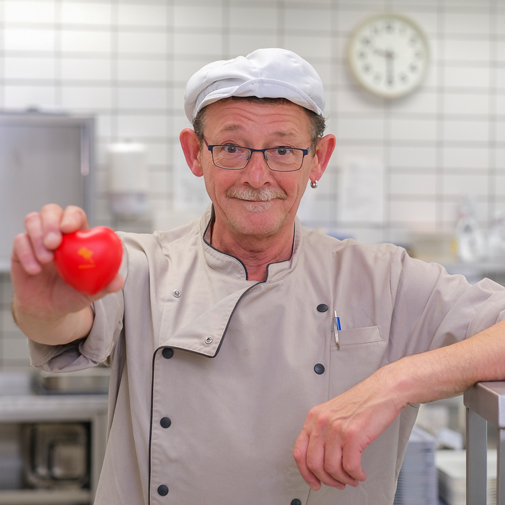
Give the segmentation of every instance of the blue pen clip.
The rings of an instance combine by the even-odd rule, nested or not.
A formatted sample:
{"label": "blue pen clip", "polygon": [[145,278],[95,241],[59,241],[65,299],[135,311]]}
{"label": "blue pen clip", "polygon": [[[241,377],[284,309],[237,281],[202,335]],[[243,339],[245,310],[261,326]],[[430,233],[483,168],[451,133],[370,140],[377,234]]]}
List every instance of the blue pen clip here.
{"label": "blue pen clip", "polygon": [[332,332],[334,335],[337,350],[340,350],[339,335],[339,331],[341,330],[340,319],[337,314],[337,312],[335,309],[334,313],[332,327]]}

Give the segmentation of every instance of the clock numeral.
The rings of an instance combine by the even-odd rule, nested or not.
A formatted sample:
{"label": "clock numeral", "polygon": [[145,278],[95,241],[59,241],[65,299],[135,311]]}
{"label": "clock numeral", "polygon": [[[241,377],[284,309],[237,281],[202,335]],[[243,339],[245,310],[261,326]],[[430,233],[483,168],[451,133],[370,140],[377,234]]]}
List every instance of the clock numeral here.
{"label": "clock numeral", "polygon": [[411,64],[410,66],[410,70],[414,73],[416,73],[418,70],[418,66],[414,64]]}
{"label": "clock numeral", "polygon": [[367,73],[369,73],[371,70],[371,66],[367,64],[362,67],[364,72]]}
{"label": "clock numeral", "polygon": [[369,45],[370,45],[371,41],[369,38],[365,37],[361,39],[362,44],[366,46]]}
{"label": "clock numeral", "polygon": [[374,78],[373,76],[375,82],[378,83],[382,80],[382,74],[378,73],[374,74]]}
{"label": "clock numeral", "polygon": [[406,84],[408,82],[408,78],[406,74],[402,73],[400,76],[401,81]]}
{"label": "clock numeral", "polygon": [[358,57],[361,59],[366,59],[367,55],[364,51],[360,51],[358,54]]}

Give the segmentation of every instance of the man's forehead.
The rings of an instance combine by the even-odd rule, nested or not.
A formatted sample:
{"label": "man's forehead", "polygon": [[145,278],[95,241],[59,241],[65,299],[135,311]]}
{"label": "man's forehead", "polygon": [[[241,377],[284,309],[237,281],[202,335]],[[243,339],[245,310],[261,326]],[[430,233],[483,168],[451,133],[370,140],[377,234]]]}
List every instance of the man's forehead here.
{"label": "man's forehead", "polygon": [[276,103],[267,103],[245,100],[239,100],[228,98],[207,106],[205,112],[205,122],[210,123],[221,132],[239,132],[247,130],[252,123],[260,123],[264,125],[270,125],[272,130],[269,134],[281,137],[295,136],[309,127],[308,115],[301,106],[288,101]]}

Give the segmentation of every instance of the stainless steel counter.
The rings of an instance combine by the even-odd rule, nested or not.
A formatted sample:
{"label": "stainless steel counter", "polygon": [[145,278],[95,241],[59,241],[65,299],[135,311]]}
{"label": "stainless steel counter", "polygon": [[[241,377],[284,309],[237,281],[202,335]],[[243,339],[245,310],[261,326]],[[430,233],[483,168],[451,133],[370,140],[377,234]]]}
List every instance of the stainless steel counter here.
{"label": "stainless steel counter", "polygon": [[51,421],[72,420],[89,420],[90,416],[103,414],[107,412],[107,395],[99,394],[79,395],[40,395],[35,393],[32,388],[32,374],[28,372],[0,372],[0,422],[21,421],[36,421],[47,420]]}

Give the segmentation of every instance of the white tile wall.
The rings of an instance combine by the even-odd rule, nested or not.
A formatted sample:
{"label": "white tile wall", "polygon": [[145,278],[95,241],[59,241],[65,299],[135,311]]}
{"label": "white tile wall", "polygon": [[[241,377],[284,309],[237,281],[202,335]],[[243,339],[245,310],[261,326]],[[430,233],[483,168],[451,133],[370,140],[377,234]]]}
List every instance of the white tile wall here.
{"label": "white tile wall", "polygon": [[4,13],[4,19],[6,23],[54,23],[56,19],[56,1],[20,1],[18,2],[5,2]]}
{"label": "white tile wall", "polygon": [[259,28],[267,32],[275,31],[278,25],[278,10],[276,5],[254,7],[254,5],[238,5],[232,2],[230,6],[229,13],[230,26],[235,30],[239,30],[241,31],[245,29],[255,31]]}
{"label": "white tile wall", "polygon": [[223,27],[223,9],[220,5],[216,5],[215,2],[202,2],[198,5],[192,5],[182,4],[176,5],[173,11],[173,17],[174,27],[179,31],[189,28],[195,28],[212,29],[217,31],[221,31]]}
{"label": "white tile wall", "polygon": [[166,5],[145,5],[138,3],[133,5],[127,4],[119,4],[117,7],[117,25],[120,27],[135,27],[158,28],[166,28],[168,25],[168,17],[169,7]]}
{"label": "white tile wall", "polygon": [[448,88],[463,89],[461,90],[478,89],[484,91],[489,91],[491,83],[490,68],[486,66],[482,66],[480,63],[473,66],[459,66],[455,63],[445,61],[442,73],[443,84]]}
{"label": "white tile wall", "polygon": [[62,24],[75,25],[91,25],[102,26],[109,25],[112,21],[112,12],[113,6],[109,3],[79,2],[60,2],[60,19]]}
{"label": "white tile wall", "polygon": [[94,81],[110,83],[112,76],[112,68],[111,59],[105,56],[98,59],[94,58],[80,57],[82,58],[64,57],[60,59],[59,68],[60,76],[63,81]]}
{"label": "white tile wall", "polygon": [[33,53],[54,51],[56,35],[54,31],[50,29],[28,28],[9,28],[8,24],[4,31],[4,45],[5,51],[14,53],[19,52],[28,52]]}
{"label": "white tile wall", "polygon": [[60,34],[60,39],[61,53],[76,53],[84,55],[97,55],[110,54],[112,47],[112,33],[105,31],[77,28],[73,29],[65,25]]}
{"label": "white tile wall", "polygon": [[56,77],[56,60],[52,57],[29,58],[15,57],[6,57],[4,60],[4,75],[7,80],[54,80]]}
{"label": "white tile wall", "polygon": [[[169,210],[175,194],[173,165],[181,163],[178,133],[189,124],[183,112],[184,83],[198,68],[216,59],[226,59],[261,47],[276,46],[292,49],[309,59],[320,73],[326,88],[328,129],[337,136],[337,149],[312,203],[309,225],[325,227],[330,232],[351,234],[362,240],[407,240],[411,228],[453,228],[461,195],[467,192],[475,197],[478,217],[486,226],[497,210],[505,211],[505,2],[497,0],[248,0],[0,0],[0,108],[21,109],[31,106],[96,114],[99,194],[97,205],[100,224],[111,224],[106,201],[106,153],[109,143],[128,137],[148,145],[153,209]],[[368,16],[390,9],[412,17],[422,28],[430,41],[431,65],[422,89],[404,99],[389,102],[370,95],[356,84],[347,68],[347,44],[352,30]],[[385,166],[384,200],[387,220],[378,227],[363,222],[352,227],[338,220],[336,198],[342,164],[347,157],[356,155],[379,161]],[[0,275],[0,367],[25,365],[24,348],[9,316],[10,279]]]}
{"label": "white tile wall", "polygon": [[124,58],[119,58],[115,59],[115,70],[119,83],[137,81],[155,83],[165,83],[168,81],[169,71],[169,62],[162,59],[147,60],[136,57]]}

